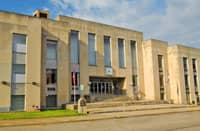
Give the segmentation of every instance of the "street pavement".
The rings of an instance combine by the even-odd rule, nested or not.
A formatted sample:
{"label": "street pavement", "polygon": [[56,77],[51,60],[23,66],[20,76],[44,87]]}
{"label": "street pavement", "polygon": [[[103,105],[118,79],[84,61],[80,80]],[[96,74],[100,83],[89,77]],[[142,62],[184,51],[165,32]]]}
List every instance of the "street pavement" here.
{"label": "street pavement", "polygon": [[171,114],[164,114],[153,116],[130,117],[126,118],[114,119],[96,120],[90,121],[82,121],[70,123],[58,123],[50,124],[32,125],[28,126],[6,127],[2,127],[1,126],[0,131],[49,131],[200,131],[200,111],[196,111],[192,112],[175,113]]}

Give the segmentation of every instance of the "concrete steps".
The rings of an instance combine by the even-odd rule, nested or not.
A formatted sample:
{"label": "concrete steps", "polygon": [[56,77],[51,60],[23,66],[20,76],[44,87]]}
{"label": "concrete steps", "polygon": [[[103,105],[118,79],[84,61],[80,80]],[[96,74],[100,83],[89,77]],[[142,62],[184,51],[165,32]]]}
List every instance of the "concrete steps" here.
{"label": "concrete steps", "polygon": [[182,105],[170,104],[166,101],[162,101],[144,100],[134,100],[126,96],[120,96],[122,97],[117,97],[109,100],[105,100],[100,102],[92,103],[88,103],[87,106],[89,114],[104,114],[126,112],[144,111],[165,110],[178,109],[190,108],[195,106],[187,105]]}
{"label": "concrete steps", "polygon": [[107,101],[92,103],[88,103],[87,105],[88,109],[96,108],[100,108],[113,107],[127,106],[138,105],[149,105],[164,104],[168,104],[168,102],[166,101],[158,101],[142,100],[137,101],[135,100],[122,100],[124,101],[120,100],[122,101]]}
{"label": "concrete steps", "polygon": [[108,99],[103,100],[102,102],[111,102],[124,101],[129,101],[133,99],[128,96],[114,96]]}
{"label": "concrete steps", "polygon": [[124,101],[131,100],[131,98],[125,95],[108,95],[102,96],[104,95],[101,95],[97,96],[91,96],[91,102],[104,102],[119,101]]}
{"label": "concrete steps", "polygon": [[143,111],[159,110],[173,109],[188,108],[194,107],[195,106],[187,105],[180,105],[164,104],[159,104],[155,105],[137,105],[123,106],[113,107],[97,108],[89,108],[88,110],[90,115],[91,114],[102,114],[111,113],[124,112],[128,112]]}

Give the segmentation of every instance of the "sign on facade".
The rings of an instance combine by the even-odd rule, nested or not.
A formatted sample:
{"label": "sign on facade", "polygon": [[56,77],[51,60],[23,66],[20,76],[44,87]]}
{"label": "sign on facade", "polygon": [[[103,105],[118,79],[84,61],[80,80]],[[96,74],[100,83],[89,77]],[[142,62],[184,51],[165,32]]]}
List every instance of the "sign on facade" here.
{"label": "sign on facade", "polygon": [[84,85],[81,84],[80,86],[80,90],[83,91],[84,89]]}
{"label": "sign on facade", "polygon": [[113,73],[113,69],[109,67],[108,66],[105,70],[106,75],[112,75]]}

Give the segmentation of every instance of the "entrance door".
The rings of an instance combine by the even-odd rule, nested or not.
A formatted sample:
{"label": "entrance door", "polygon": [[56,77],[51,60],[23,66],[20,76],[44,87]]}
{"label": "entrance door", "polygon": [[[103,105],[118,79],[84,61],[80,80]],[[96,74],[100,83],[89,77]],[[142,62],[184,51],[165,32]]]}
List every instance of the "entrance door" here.
{"label": "entrance door", "polygon": [[24,111],[24,95],[12,95],[11,98],[11,111]]}
{"label": "entrance door", "polygon": [[111,80],[103,79],[94,79],[96,80],[91,80],[90,92],[92,95],[103,96],[112,95],[113,93],[113,89],[112,82]]}
{"label": "entrance door", "polygon": [[47,108],[53,108],[57,107],[57,96],[55,95],[48,95],[46,98],[46,102]]}
{"label": "entrance door", "polygon": [[115,78],[117,79],[101,78],[90,78],[91,83],[90,88],[90,93],[93,95],[97,95],[95,96],[100,95],[122,95],[122,80]]}

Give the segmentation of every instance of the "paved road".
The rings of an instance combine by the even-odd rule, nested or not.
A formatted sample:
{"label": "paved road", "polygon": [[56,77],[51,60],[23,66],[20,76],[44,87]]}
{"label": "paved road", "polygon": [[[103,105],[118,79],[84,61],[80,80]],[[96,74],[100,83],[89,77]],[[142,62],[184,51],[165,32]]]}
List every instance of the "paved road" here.
{"label": "paved road", "polygon": [[134,117],[130,118],[116,119],[105,120],[93,121],[84,122],[68,123],[57,124],[45,125],[28,126],[14,127],[4,127],[0,128],[0,131],[200,131],[200,111],[196,112],[192,112],[173,114],[154,116],[136,117],[135,119]]}

